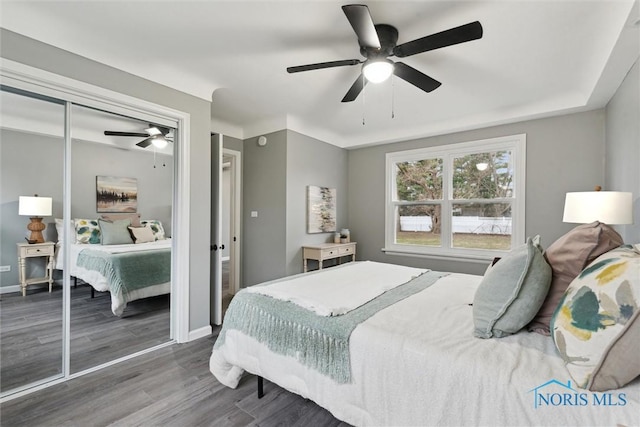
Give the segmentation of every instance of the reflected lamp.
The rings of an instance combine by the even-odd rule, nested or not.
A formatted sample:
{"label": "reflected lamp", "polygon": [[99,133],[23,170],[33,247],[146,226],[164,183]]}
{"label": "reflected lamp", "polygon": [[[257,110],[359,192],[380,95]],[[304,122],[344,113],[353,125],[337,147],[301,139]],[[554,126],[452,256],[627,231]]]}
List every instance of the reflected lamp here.
{"label": "reflected lamp", "polygon": [[19,215],[24,216],[29,216],[31,221],[26,228],[32,232],[29,239],[28,238],[29,243],[44,243],[44,238],[42,232],[47,227],[42,221],[43,217],[52,215],[52,197],[39,197],[35,195],[33,196],[19,196]]}

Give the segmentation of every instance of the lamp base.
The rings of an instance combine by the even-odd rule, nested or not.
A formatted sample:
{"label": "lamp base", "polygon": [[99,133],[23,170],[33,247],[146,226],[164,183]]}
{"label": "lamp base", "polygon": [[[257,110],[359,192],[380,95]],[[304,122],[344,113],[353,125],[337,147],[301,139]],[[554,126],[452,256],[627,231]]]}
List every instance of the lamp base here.
{"label": "lamp base", "polygon": [[30,217],[31,222],[28,224],[27,229],[31,231],[30,239],[28,239],[29,243],[44,243],[44,238],[42,232],[46,228],[46,224],[42,222],[43,218],[39,217]]}

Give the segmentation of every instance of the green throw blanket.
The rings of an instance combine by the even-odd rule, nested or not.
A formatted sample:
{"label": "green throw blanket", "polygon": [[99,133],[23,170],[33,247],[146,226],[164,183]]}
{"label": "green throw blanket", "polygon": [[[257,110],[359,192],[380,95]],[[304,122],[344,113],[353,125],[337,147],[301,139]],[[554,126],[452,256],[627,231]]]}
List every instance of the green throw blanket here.
{"label": "green throw blanket", "polygon": [[114,254],[88,249],[83,250],[78,254],[77,265],[88,270],[98,271],[103,276],[107,278],[111,293],[123,295],[124,299],[128,301],[127,294],[131,291],[171,281],[171,248],[134,252],[114,253]]}
{"label": "green throw blanket", "polygon": [[319,316],[312,312],[293,303],[279,300],[260,294],[241,291],[232,299],[224,319],[223,327],[213,348],[217,348],[224,344],[226,332],[232,329],[237,330],[254,338],[276,353],[294,358],[299,362],[310,368],[314,369],[340,383],[349,383],[351,379],[349,345],[349,338],[355,327],[379,311],[430,286],[448,273],[429,271],[404,284],[392,289],[363,305],[343,315],[337,316]]}

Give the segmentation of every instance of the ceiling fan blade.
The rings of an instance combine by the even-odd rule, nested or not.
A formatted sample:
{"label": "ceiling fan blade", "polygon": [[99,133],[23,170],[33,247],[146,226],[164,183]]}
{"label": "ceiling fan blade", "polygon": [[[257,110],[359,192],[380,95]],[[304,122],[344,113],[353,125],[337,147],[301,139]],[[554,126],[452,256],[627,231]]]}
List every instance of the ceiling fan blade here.
{"label": "ceiling fan blade", "polygon": [[153,137],[150,137],[137,143],[136,145],[142,148],[145,148],[152,144]]}
{"label": "ceiling fan blade", "polygon": [[148,137],[147,133],[126,132],[110,131],[104,131],[104,135],[109,136],[115,136],[134,137]]}
{"label": "ceiling fan blade", "polygon": [[479,21],[477,21],[460,26],[405,43],[396,46],[393,52],[396,57],[405,57],[424,52],[440,48],[462,43],[481,38],[483,34],[483,28]]}
{"label": "ceiling fan blade", "polygon": [[154,129],[154,131],[150,132],[146,132],[150,135],[156,135],[161,134],[165,136],[169,133],[171,129],[170,128],[157,125],[149,123],[149,129],[146,130],[149,131],[150,129]]}
{"label": "ceiling fan blade", "polygon": [[344,97],[341,102],[351,102],[355,100],[363,89],[367,82],[361,73],[348,91]]}
{"label": "ceiling fan blade", "polygon": [[298,66],[288,67],[287,70],[288,73],[293,73],[314,70],[335,67],[346,66],[350,66],[360,64],[362,61],[355,59],[349,60],[342,60],[311,64]]}
{"label": "ceiling fan blade", "polygon": [[398,77],[410,83],[426,92],[430,92],[438,88],[441,84],[440,82],[428,76],[412,67],[400,62],[395,62],[394,74]]}
{"label": "ceiling fan blade", "polygon": [[354,30],[357,36],[360,46],[376,48],[379,49],[381,45],[372,19],[368,7],[365,5],[343,5],[342,9]]}

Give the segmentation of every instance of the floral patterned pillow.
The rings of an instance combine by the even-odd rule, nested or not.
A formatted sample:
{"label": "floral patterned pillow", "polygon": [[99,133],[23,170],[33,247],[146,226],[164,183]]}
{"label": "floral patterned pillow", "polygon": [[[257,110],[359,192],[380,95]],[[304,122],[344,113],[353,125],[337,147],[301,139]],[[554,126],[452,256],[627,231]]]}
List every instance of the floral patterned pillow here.
{"label": "floral patterned pillow", "polygon": [[155,240],[162,240],[166,239],[165,232],[162,225],[161,221],[157,220],[141,220],[140,222],[142,226],[151,228],[155,237]]}
{"label": "floral patterned pillow", "polygon": [[76,243],[85,244],[100,244],[101,242],[100,228],[97,219],[75,219]]}
{"label": "floral patterned pillow", "polygon": [[638,354],[638,342],[640,342],[640,250],[636,247],[624,245],[603,254],[586,267],[572,282],[563,296],[552,318],[551,327],[554,342],[564,361],[569,372],[579,387],[594,391],[604,391],[621,387],[628,383],[640,375],[640,358]]}

